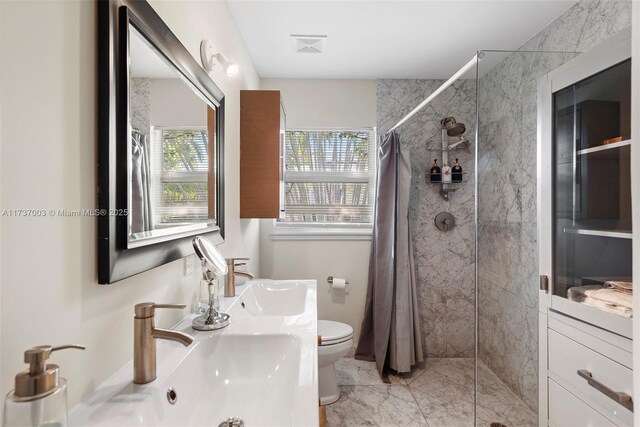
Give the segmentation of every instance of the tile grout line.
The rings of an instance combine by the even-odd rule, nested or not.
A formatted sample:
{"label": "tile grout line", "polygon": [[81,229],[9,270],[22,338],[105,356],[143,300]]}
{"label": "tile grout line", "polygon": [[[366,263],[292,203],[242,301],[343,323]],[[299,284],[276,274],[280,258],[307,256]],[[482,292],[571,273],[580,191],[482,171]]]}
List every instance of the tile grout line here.
{"label": "tile grout line", "polygon": [[[414,403],[427,427],[431,427],[425,416],[408,384],[389,384],[383,383],[385,384],[374,384],[352,385],[338,385],[341,390],[344,387],[354,387],[352,388],[361,387],[399,387],[397,386],[404,387],[409,392],[412,398]],[[331,410],[328,406],[327,410],[329,411]]]}
{"label": "tile grout line", "polygon": [[418,403],[416,398],[410,386],[407,384],[406,386],[413,399],[414,402],[427,426],[427,427],[431,427],[431,426],[427,420],[427,418],[424,413],[422,409]]}
{"label": "tile grout line", "polygon": [[[515,400],[521,403],[529,410],[535,414],[537,412],[527,404],[516,392],[512,390],[510,386],[505,383],[494,371],[494,370],[489,367],[482,359],[479,359],[480,363],[482,363],[483,367],[508,391]],[[512,411],[510,413],[514,411],[517,408],[512,408]]]}

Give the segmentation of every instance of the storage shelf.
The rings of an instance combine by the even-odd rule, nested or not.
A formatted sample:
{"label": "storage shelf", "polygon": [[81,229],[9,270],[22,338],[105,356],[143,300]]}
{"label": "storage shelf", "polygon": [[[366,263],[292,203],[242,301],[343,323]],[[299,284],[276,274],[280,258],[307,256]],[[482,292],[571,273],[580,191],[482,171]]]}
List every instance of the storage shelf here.
{"label": "storage shelf", "polygon": [[556,295],[551,295],[551,309],[549,312],[550,316],[555,311],[598,327],[610,331],[627,338],[632,339],[632,331],[633,319],[624,317],[616,314],[606,312],[600,309]]}
{"label": "storage shelf", "polygon": [[602,237],[606,237],[628,239],[632,239],[632,233],[629,231],[598,230],[590,229],[584,229],[564,228],[563,232],[567,233],[585,235]]}
{"label": "storage shelf", "polygon": [[463,171],[462,174],[462,181],[443,182],[441,181],[432,182],[430,178],[431,178],[431,174],[429,173],[426,174],[427,179],[427,183],[432,184],[439,184],[437,185],[444,184],[460,184],[464,183],[468,181],[468,172]]}
{"label": "storage shelf", "polygon": [[[449,148],[443,149],[441,145],[441,141],[428,141],[427,146],[432,144],[437,146],[435,147],[426,146],[427,151],[447,152],[460,151],[464,150],[469,151],[471,147],[471,140],[466,143],[463,143],[453,148]],[[453,141],[448,144],[454,144],[460,141]]]}
{"label": "storage shelf", "polygon": [[608,150],[614,149],[630,145],[632,140],[625,140],[618,142],[584,149],[576,151],[577,155],[586,155],[592,153]]}
{"label": "storage shelf", "polygon": [[458,190],[460,185],[466,182],[464,175],[465,174],[463,171],[463,181],[453,182],[431,182],[429,179],[427,182],[432,185],[437,185],[441,187],[439,193],[445,201],[449,201],[449,194]]}
{"label": "storage shelf", "polygon": [[450,148],[445,149],[439,148],[427,148],[427,151],[448,152],[450,152],[466,150],[468,151],[470,148],[470,146],[465,146],[465,144],[460,144],[462,145],[449,149]]}
{"label": "storage shelf", "polygon": [[447,185],[454,184],[452,185],[462,184],[468,181],[463,178],[463,181],[442,182],[436,182],[428,181],[428,184],[437,185]]}

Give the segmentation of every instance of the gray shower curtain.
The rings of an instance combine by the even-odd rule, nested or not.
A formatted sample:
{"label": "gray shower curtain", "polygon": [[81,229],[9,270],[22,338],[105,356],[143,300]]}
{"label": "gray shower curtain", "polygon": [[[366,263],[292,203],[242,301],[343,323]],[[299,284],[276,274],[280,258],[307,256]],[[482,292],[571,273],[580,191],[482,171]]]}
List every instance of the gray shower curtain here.
{"label": "gray shower curtain", "polygon": [[411,371],[412,366],[423,361],[423,355],[418,310],[417,294],[409,219],[409,206],[411,182],[411,169],[408,149],[402,148],[398,134],[394,131],[382,137],[380,146],[373,233],[370,258],[367,297],[361,333],[356,352],[356,358],[376,361],[377,368],[382,376],[386,377],[389,367],[399,373]]}
{"label": "gray shower curtain", "polygon": [[138,131],[133,129],[131,139],[131,232],[135,233],[153,230],[150,183],[151,179],[150,172],[150,162],[149,149],[146,136]]}

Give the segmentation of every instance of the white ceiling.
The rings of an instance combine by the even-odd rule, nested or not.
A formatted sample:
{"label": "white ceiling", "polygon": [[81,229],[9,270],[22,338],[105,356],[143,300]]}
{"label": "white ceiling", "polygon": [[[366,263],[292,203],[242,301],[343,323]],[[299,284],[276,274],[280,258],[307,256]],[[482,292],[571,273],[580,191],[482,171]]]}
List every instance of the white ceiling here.
{"label": "white ceiling", "polygon": [[[576,0],[554,0],[448,1],[416,0],[412,1],[392,0],[332,0],[318,1],[228,0],[231,10],[260,76],[267,78],[326,78],[349,79],[410,78],[448,78],[463,65],[480,49],[517,49],[574,4]],[[324,54],[294,53],[291,49],[290,34],[327,35],[326,50]]]}

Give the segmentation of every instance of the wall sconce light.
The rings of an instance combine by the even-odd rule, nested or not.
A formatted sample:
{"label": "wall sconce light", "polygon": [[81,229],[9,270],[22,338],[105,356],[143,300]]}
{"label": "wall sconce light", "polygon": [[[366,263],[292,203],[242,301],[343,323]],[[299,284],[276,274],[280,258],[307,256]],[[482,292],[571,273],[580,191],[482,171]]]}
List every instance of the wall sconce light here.
{"label": "wall sconce light", "polygon": [[202,40],[200,47],[201,61],[204,68],[208,71],[212,71],[215,67],[216,62],[219,62],[227,76],[233,76],[240,70],[237,64],[229,60],[220,52],[216,52],[211,41],[207,40]]}

